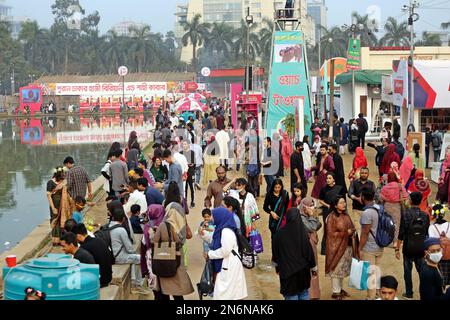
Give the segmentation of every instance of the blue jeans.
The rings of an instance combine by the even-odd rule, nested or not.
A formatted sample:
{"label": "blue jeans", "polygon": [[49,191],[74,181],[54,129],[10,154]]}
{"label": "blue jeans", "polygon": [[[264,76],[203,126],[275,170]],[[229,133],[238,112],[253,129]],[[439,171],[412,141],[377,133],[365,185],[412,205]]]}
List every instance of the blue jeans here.
{"label": "blue jeans", "polygon": [[267,186],[266,192],[269,193],[270,189],[270,188],[272,184],[275,179],[273,175],[264,175],[264,176]]}
{"label": "blue jeans", "polygon": [[309,295],[309,290],[307,289],[302,292],[301,292],[296,295],[290,296],[284,295],[285,300],[288,301],[308,300],[310,300]]}
{"label": "blue jeans", "polygon": [[406,294],[412,296],[413,294],[412,273],[413,264],[414,262],[417,271],[420,275],[424,261],[425,260],[422,258],[411,258],[404,255],[403,256],[404,278],[405,284],[405,288]]}

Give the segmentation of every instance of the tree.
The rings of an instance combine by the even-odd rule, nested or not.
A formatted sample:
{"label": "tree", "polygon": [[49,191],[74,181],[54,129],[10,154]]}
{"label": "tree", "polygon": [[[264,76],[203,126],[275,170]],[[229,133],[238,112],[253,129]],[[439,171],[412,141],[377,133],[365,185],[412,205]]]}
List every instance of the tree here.
{"label": "tree", "polygon": [[[325,28],[322,29],[322,38],[320,39],[321,43],[321,61],[335,57],[346,57],[346,53],[347,51],[349,38],[346,33],[341,30],[340,28],[335,26],[328,30]],[[331,39],[331,42],[328,40]]]}
{"label": "tree", "polygon": [[257,26],[254,22],[250,27],[248,31],[248,26],[246,22],[242,18],[240,28],[235,29],[234,36],[233,46],[235,49],[234,51],[236,59],[243,58],[245,57],[247,49],[247,32],[249,32],[249,57],[247,57],[249,61],[254,61],[260,54],[260,45],[259,38],[255,31]]}
{"label": "tree", "polygon": [[439,35],[435,34],[431,34],[425,31],[424,31],[422,35],[422,40],[416,42],[415,45],[418,46],[440,46],[442,45],[442,41],[440,39]]}
{"label": "tree", "polygon": [[19,40],[24,41],[24,53],[25,59],[34,65],[36,61],[36,57],[38,56],[38,50],[42,49],[44,48],[40,48],[40,44],[42,43],[44,35],[44,30],[40,28],[36,21],[28,21],[23,23],[19,36]]}
{"label": "tree", "polygon": [[273,35],[274,25],[273,21],[270,20],[266,18],[264,18],[262,24],[262,26],[259,33],[260,47],[261,51],[261,57],[263,61],[270,61],[271,52],[272,52]]}
{"label": "tree", "polygon": [[229,56],[230,47],[232,43],[233,31],[232,27],[224,23],[220,23],[214,22],[211,26],[210,32],[205,39],[205,46],[204,46],[207,51],[211,53],[215,51],[222,54],[227,57]]}
{"label": "tree", "polygon": [[193,51],[192,68],[194,72],[197,72],[197,47],[202,45],[207,36],[209,29],[209,24],[200,22],[201,16],[200,14],[196,14],[190,22],[184,22],[183,27],[186,32],[182,38],[182,42],[183,46],[187,46],[190,41],[193,47]]}
{"label": "tree", "polygon": [[372,30],[371,26],[370,28],[371,22],[368,15],[360,15],[356,12],[352,12],[352,18],[355,24],[360,25],[362,26],[362,30],[361,30],[356,31],[356,34],[360,36],[362,46],[375,46],[378,44],[378,40],[376,35],[374,34],[374,30]]}
{"label": "tree", "polygon": [[110,30],[107,34],[106,39],[105,50],[104,55],[105,53],[105,61],[107,65],[107,70],[111,73],[115,72],[124,62],[124,48],[122,45],[123,40],[121,36],[119,36],[114,30]]}
{"label": "tree", "polygon": [[156,56],[154,54],[156,49],[151,40],[150,41],[151,35],[151,29],[149,25],[146,25],[140,28],[132,27],[131,26],[130,31],[132,35],[133,42],[129,52],[131,58],[135,65],[136,70],[138,73],[143,72],[144,68],[146,68],[148,59],[152,59]]}
{"label": "tree", "polygon": [[385,33],[384,37],[380,39],[381,44],[385,46],[409,46],[409,40],[410,32],[408,31],[408,27],[407,22],[401,22],[399,25],[395,18],[389,17],[384,27]]}

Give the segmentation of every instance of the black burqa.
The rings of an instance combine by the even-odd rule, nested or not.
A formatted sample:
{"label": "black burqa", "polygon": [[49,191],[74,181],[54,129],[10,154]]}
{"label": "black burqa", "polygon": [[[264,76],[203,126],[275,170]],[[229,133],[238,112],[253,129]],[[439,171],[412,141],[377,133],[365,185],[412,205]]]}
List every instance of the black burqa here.
{"label": "black burqa", "polygon": [[274,261],[277,265],[277,269],[280,279],[280,290],[281,294],[289,296],[298,294],[310,287],[311,275],[310,270],[316,266],[315,256],[309,240],[308,233],[302,221],[299,209],[295,208],[290,208],[286,214],[286,225],[275,234],[273,242],[273,257]]}
{"label": "black burqa", "polygon": [[335,175],[335,179],[336,185],[342,186],[345,194],[347,193],[347,189],[346,185],[344,168],[343,161],[342,157],[337,153],[333,154],[333,159],[335,167],[334,173]]}

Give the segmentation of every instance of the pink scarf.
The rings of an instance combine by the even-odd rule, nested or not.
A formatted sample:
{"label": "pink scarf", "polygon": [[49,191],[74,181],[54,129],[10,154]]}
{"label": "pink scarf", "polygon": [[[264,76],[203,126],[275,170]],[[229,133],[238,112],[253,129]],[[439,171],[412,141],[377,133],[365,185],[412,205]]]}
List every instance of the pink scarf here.
{"label": "pink scarf", "polygon": [[402,187],[401,185],[402,195],[402,199],[400,199],[400,184],[397,182],[391,182],[387,184],[382,188],[381,195],[384,201],[388,202],[392,202],[394,203],[399,202],[402,200],[406,200],[408,197],[408,193],[402,184]]}
{"label": "pink scarf", "polygon": [[403,161],[400,167],[400,176],[402,180],[403,185],[406,185],[411,175],[411,172],[414,167],[413,162],[410,156],[406,156]]}

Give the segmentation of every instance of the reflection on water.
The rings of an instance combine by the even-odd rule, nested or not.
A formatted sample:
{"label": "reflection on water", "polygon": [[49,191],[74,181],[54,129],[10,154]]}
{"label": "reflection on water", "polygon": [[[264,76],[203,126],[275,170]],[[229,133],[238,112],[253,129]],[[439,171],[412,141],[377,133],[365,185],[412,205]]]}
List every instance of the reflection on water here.
{"label": "reflection on water", "polygon": [[139,141],[143,142],[150,137],[150,131],[153,127],[152,119],[141,115],[131,118],[122,118],[118,115],[114,117],[80,118],[71,117],[63,118],[49,117],[41,119],[19,120],[0,120],[1,131],[0,144],[0,253],[13,247],[39,224],[49,217],[49,210],[46,195],[46,183],[51,177],[51,170],[56,166],[61,165],[66,156],[72,156],[78,164],[84,167],[93,180],[97,178],[106,159],[106,155],[111,143],[117,141],[124,143],[127,139],[130,131],[134,130],[138,133]]}

